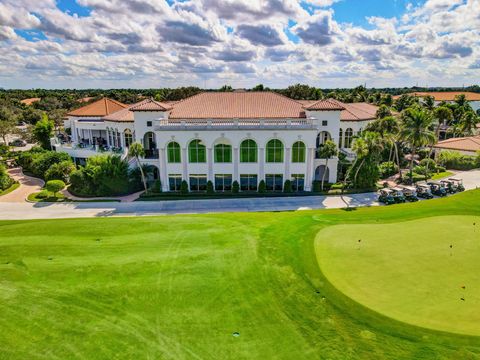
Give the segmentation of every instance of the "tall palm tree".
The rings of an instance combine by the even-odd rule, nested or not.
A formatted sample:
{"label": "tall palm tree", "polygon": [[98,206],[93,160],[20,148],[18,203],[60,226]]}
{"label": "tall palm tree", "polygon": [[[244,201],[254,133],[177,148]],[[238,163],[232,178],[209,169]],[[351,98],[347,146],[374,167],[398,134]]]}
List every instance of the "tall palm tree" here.
{"label": "tall palm tree", "polygon": [[462,135],[469,136],[473,135],[475,129],[479,121],[479,118],[476,113],[472,111],[468,111],[464,113],[462,117],[459,121],[459,128],[462,134]]}
{"label": "tall palm tree", "polygon": [[435,108],[435,100],[433,96],[428,96],[430,95],[423,97],[423,106],[427,109],[431,111]]}
{"label": "tall palm tree", "polygon": [[413,169],[414,159],[418,149],[421,147],[429,145],[435,142],[435,134],[430,128],[432,124],[432,117],[430,113],[420,108],[409,108],[404,111],[402,115],[402,126],[400,130],[400,136],[405,142],[409,144],[411,148],[410,171],[410,180],[413,181]]}
{"label": "tall palm tree", "polygon": [[131,158],[135,158],[137,165],[140,170],[141,175],[143,184],[144,186],[145,192],[147,192],[147,186],[146,179],[144,171],[140,162],[140,157],[144,157],[145,155],[145,151],[141,143],[136,142],[131,144],[128,150],[128,156]]}
{"label": "tall palm tree", "polygon": [[319,157],[322,159],[326,159],[325,168],[325,169],[322,176],[321,185],[321,189],[323,192],[325,179],[328,167],[328,160],[338,154],[338,150],[336,144],[331,140],[327,140],[323,145],[321,149],[320,148]]}

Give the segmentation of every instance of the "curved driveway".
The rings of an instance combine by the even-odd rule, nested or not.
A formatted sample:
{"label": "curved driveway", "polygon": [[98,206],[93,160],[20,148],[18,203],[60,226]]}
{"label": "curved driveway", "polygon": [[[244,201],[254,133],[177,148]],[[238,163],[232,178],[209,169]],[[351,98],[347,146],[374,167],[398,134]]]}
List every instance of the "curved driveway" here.
{"label": "curved driveway", "polygon": [[[378,206],[376,193],[366,193],[343,196],[313,196],[297,197],[263,198],[217,199],[140,202],[126,202],[122,203],[106,202],[60,203],[24,203],[0,202],[0,219],[37,219],[93,217],[158,215],[173,214],[208,213],[233,212],[281,211],[335,208],[369,206]],[[474,189],[480,186],[480,170],[458,173],[456,177],[462,178],[467,190]]]}

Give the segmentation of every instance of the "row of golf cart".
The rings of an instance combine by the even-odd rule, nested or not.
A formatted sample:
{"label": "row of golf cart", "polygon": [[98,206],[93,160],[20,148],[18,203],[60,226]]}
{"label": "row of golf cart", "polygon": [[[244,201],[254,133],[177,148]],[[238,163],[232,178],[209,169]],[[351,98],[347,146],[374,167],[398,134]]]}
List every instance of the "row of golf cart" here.
{"label": "row of golf cart", "polygon": [[414,202],[419,200],[419,198],[430,199],[436,196],[443,197],[448,195],[446,194],[452,194],[464,191],[463,181],[460,179],[454,178],[450,178],[446,180],[436,181],[430,181],[425,184],[418,184],[415,186],[407,186],[401,185],[391,188],[386,188],[379,190],[379,194],[378,201],[387,205],[409,202]]}

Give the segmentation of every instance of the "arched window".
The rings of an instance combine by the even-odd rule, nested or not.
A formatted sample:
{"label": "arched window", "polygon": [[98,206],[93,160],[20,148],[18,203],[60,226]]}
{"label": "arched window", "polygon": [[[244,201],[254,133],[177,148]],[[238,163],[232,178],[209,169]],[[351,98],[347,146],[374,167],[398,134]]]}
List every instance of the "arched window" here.
{"label": "arched window", "polygon": [[353,137],[353,131],[351,128],[347,128],[345,132],[344,147],[347,148],[351,148],[352,141]]}
{"label": "arched window", "polygon": [[232,146],[226,143],[219,143],[214,146],[214,161],[217,163],[228,163],[232,162]]}
{"label": "arched window", "polygon": [[190,142],[189,147],[189,162],[194,163],[205,163],[206,161],[206,148],[202,141],[200,140],[194,140]]}
{"label": "arched window", "polygon": [[167,153],[168,163],[180,163],[181,161],[181,152],[180,145],[176,142],[170,142],[167,146]]}
{"label": "arched window", "polygon": [[338,147],[341,148],[342,148],[343,132],[343,131],[340,127],[339,132],[339,138]]}
{"label": "arched window", "polygon": [[327,140],[331,140],[331,136],[329,132],[325,131],[323,131],[318,134],[316,144],[317,149],[323,145]]}
{"label": "arched window", "polygon": [[126,129],[124,132],[124,139],[125,147],[127,147],[127,148],[131,145],[133,141],[133,137],[130,129]]}
{"label": "arched window", "polygon": [[279,163],[283,162],[284,152],[283,144],[280,140],[276,139],[272,139],[267,143],[266,150],[266,162],[271,163]]}
{"label": "arched window", "polygon": [[292,149],[292,163],[304,163],[305,161],[306,155],[305,157],[306,152],[306,148],[304,143],[300,141],[298,141],[293,144]]}
{"label": "arched window", "polygon": [[242,141],[242,142],[240,146],[240,162],[243,163],[256,163],[258,154],[257,156],[258,151],[257,149],[257,145],[255,141],[250,139],[249,139]]}

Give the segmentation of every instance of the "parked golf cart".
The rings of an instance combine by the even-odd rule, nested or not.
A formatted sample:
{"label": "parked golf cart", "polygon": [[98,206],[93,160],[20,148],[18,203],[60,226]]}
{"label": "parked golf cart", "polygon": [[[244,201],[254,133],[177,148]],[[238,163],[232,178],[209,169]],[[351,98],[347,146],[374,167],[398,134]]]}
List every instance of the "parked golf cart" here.
{"label": "parked golf cart", "polygon": [[390,205],[395,203],[395,200],[392,194],[393,193],[391,189],[386,188],[384,189],[379,190],[379,194],[378,201],[387,205]]}
{"label": "parked golf cart", "polygon": [[447,191],[443,185],[442,183],[435,181],[431,181],[426,184],[430,186],[432,194],[441,197],[443,197],[447,195]]}
{"label": "parked golf cart", "polygon": [[457,192],[456,187],[452,181],[444,179],[445,180],[440,180],[440,184],[444,187],[447,192],[448,193],[453,194]]}
{"label": "parked golf cart", "polygon": [[416,188],[412,186],[403,186],[402,188],[405,199],[410,202],[415,202],[419,200],[416,192]]}
{"label": "parked golf cart", "polygon": [[462,179],[454,178],[449,178],[448,180],[452,181],[455,187],[456,187],[456,191],[459,192],[465,191],[465,188],[463,184],[463,180]]}
{"label": "parked golf cart", "polygon": [[405,203],[406,200],[403,191],[403,189],[398,187],[396,187],[391,189],[392,191],[392,195],[395,201],[395,203]]}
{"label": "parked golf cart", "polygon": [[432,199],[433,197],[430,186],[426,184],[418,184],[416,188],[417,196],[420,198],[428,199]]}

